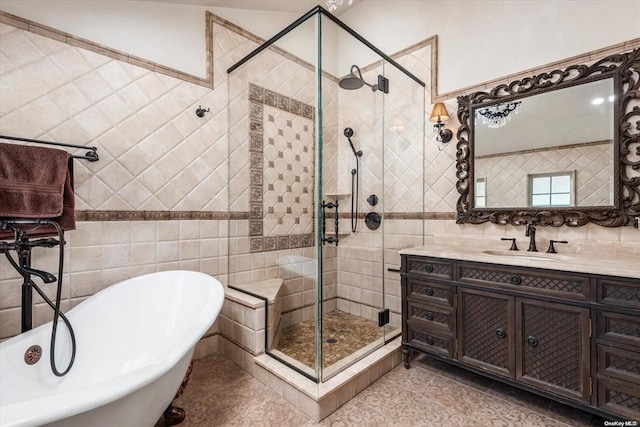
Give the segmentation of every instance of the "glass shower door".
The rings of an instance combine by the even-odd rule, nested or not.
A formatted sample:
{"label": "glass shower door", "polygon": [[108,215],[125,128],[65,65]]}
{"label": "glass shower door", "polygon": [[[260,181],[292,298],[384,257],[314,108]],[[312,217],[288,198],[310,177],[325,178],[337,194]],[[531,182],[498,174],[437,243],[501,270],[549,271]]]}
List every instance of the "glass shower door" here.
{"label": "glass shower door", "polygon": [[383,229],[380,221],[383,216],[383,140],[384,92],[373,88],[384,73],[381,58],[348,31],[322,16],[322,75],[321,79],[322,113],[322,201],[325,208],[319,211],[320,223],[325,225],[322,246],[322,303],[319,341],[321,373],[321,380],[325,381],[384,344],[384,329],[378,325],[379,312],[384,314],[383,263]]}

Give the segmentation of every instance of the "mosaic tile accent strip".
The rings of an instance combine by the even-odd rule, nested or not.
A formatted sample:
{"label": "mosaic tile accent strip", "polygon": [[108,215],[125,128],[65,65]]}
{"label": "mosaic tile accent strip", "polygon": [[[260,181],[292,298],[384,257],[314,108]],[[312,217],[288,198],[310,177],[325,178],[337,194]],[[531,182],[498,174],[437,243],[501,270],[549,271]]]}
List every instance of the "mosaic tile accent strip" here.
{"label": "mosaic tile accent strip", "polygon": [[[185,220],[250,220],[249,224],[250,236],[262,236],[262,220],[252,220],[250,212],[198,211],[147,211],[115,210],[111,211],[91,210],[76,211],[76,221],[151,221],[180,219]],[[389,212],[384,214],[384,219],[395,220],[455,220],[456,212]],[[290,248],[313,246],[313,233],[289,235]],[[277,249],[276,237],[264,237],[264,250],[268,251]],[[341,213],[340,218],[350,218],[350,213]],[[358,217],[363,220],[366,214],[360,213]],[[271,212],[269,207],[266,212]],[[313,210],[308,210],[304,214]]]}
{"label": "mosaic tile accent strip", "polygon": [[249,191],[250,203],[249,222],[250,246],[251,252],[258,252],[313,246],[313,221],[314,151],[314,123],[315,111],[314,107],[278,93],[250,83],[249,88],[249,145],[250,185]]}
{"label": "mosaic tile accent strip", "polygon": [[76,221],[148,221],[171,220],[248,220],[250,215],[249,212],[200,211],[147,211],[115,210],[111,211],[95,210],[76,211],[75,216]]}
{"label": "mosaic tile accent strip", "polygon": [[[457,212],[386,212],[381,215],[383,219],[392,220],[455,220],[457,216]],[[342,219],[347,219],[351,218],[351,214],[348,212],[341,212],[338,217]],[[367,213],[358,213],[358,219],[365,219]]]}

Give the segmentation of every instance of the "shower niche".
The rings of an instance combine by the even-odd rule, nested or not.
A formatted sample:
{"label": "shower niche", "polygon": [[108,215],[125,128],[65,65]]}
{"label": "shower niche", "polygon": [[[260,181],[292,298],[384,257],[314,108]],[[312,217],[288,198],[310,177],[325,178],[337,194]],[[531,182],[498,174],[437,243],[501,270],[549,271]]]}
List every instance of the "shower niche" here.
{"label": "shower niche", "polygon": [[[265,353],[317,383],[325,382],[401,334],[400,312],[387,304],[391,298],[386,282],[385,239],[385,197],[394,178],[386,178],[394,159],[392,153],[400,140],[423,145],[425,84],[343,23],[318,6],[228,68],[229,170],[229,286],[240,291],[250,288],[259,295],[259,283],[281,278],[277,317],[270,308],[271,319],[266,319]],[[372,230],[365,226],[365,216],[373,209],[366,199],[373,194],[379,195],[375,210],[379,217],[379,226]],[[400,120],[406,124],[406,132],[400,132],[393,125]]]}

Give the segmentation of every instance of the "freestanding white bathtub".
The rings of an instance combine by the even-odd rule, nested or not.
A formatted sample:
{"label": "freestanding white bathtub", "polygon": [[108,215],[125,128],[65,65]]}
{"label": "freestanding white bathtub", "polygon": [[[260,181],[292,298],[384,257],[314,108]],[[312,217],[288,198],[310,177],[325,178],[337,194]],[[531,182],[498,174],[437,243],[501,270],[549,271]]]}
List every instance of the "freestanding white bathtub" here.
{"label": "freestanding white bathtub", "polygon": [[[77,347],[76,360],[71,370],[65,377],[56,377],[51,370],[49,357],[51,322],[0,343],[0,426],[5,427],[14,426],[115,427],[134,427],[153,426],[173,399],[182,381],[197,342],[206,333],[220,312],[224,299],[224,291],[220,282],[206,274],[187,271],[169,271],[146,275],[123,281],[95,294],[67,313],[76,335]],[[70,342],[64,322],[59,321],[56,348],[56,358],[59,371],[66,368],[70,355]],[[36,364],[29,366],[24,361],[24,353],[33,343],[42,346],[42,357]]]}

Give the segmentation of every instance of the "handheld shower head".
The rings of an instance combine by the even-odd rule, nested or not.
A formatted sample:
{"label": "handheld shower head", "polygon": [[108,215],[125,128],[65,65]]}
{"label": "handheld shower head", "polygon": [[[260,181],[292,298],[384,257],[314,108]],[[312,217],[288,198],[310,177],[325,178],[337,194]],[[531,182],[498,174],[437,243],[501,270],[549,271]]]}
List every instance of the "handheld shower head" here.
{"label": "handheld shower head", "polygon": [[348,127],[344,129],[344,134],[347,138],[352,151],[356,157],[361,157],[364,153],[360,150],[356,150],[356,149],[351,139],[351,138],[354,134],[354,132],[352,128]]}

